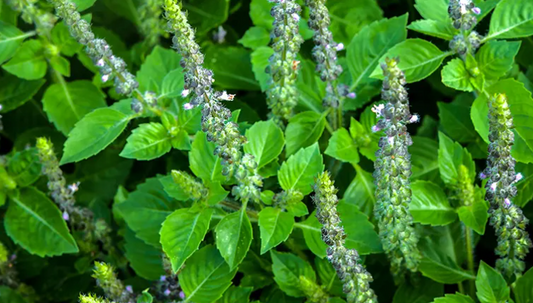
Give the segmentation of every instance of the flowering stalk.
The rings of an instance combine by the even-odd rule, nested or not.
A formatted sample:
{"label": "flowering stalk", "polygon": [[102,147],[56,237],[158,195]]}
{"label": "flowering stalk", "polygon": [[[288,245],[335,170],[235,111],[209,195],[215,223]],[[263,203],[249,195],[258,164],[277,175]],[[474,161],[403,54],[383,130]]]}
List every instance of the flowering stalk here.
{"label": "flowering stalk", "polygon": [[5,285],[12,288],[18,288],[19,284],[17,277],[17,273],[14,267],[13,261],[14,261],[17,255],[12,255],[10,256],[8,251],[6,247],[0,242],[0,284]]}
{"label": "flowering stalk", "polygon": [[93,294],[90,294],[86,295],[80,294],[79,298],[79,302],[82,303],[116,303],[114,302],[115,301],[111,302],[106,299],[100,298]]}
{"label": "flowering stalk", "polygon": [[71,36],[80,43],[86,46],[85,50],[102,75],[101,81],[106,82],[114,77],[114,85],[118,94],[128,96],[132,96],[133,100],[131,105],[133,110],[138,113],[147,108],[156,114],[161,116],[161,111],[156,108],[157,100],[152,92],[141,93],[138,89],[138,83],[135,78],[126,68],[126,64],[123,59],[115,56],[108,43],[103,39],[96,38],[89,23],[81,18],[81,16],[76,10],[76,5],[68,0],[47,0],[55,7],[57,15],[64,20],[70,31]]}
{"label": "flowering stalk", "polygon": [[460,34],[456,35],[450,42],[449,47],[461,56],[464,61],[466,58],[465,56],[467,53],[474,54],[476,49],[480,46],[482,37],[475,31],[468,32],[474,28],[477,23],[477,19],[474,15],[479,15],[481,12],[480,8],[475,6],[472,0],[450,0],[448,8],[448,12],[452,20],[453,25],[455,28],[460,30]]}
{"label": "flowering stalk", "polygon": [[295,84],[300,62],[296,58],[303,40],[299,33],[298,23],[300,19],[300,15],[301,9],[295,0],[268,0],[276,5],[271,9],[271,14],[274,18],[273,27],[271,34],[273,54],[269,59],[271,79],[267,93],[267,100],[273,116],[277,120],[287,120],[293,115],[293,109],[297,104],[298,96],[298,92]]}
{"label": "flowering stalk", "polygon": [[343,70],[337,61],[337,51],[341,51],[345,46],[341,43],[337,44],[333,39],[333,35],[329,29],[330,21],[329,13],[324,0],[307,0],[306,3],[309,8],[310,14],[310,18],[308,22],[309,26],[314,32],[313,38],[315,45],[312,52],[314,58],[317,63],[316,69],[319,74],[322,81],[326,83],[326,94],[323,101],[323,106],[337,109],[331,116],[334,127],[342,127],[342,98],[346,97],[355,98],[355,93],[349,93],[347,85],[337,83],[337,79]]}
{"label": "flowering stalk", "polygon": [[408,209],[411,198],[410,180],[411,170],[410,155],[407,148],[413,143],[405,125],[419,121],[419,116],[410,114],[407,91],[404,87],[405,83],[405,74],[397,67],[399,59],[387,59],[382,65],[384,76],[382,92],[382,98],[388,102],[384,105],[376,106],[372,110],[381,118],[373,128],[373,131],[385,130],[385,135],[379,141],[379,149],[376,154],[374,177],[376,188],[376,194],[375,215],[379,222],[379,231],[382,243],[391,263],[391,270],[398,283],[405,268],[413,272],[417,270],[420,254],[417,248],[418,239],[413,226],[412,217]]}
{"label": "flowering stalk", "polygon": [[113,267],[105,263],[101,262],[95,262],[95,267],[93,277],[97,280],[97,285],[103,290],[107,297],[114,301],[118,303],[135,303],[135,298],[131,286],[124,286],[123,282],[117,278]]}
{"label": "flowering stalk", "polygon": [[507,101],[507,97],[503,94],[497,94],[489,102],[489,152],[486,169],[480,177],[489,177],[486,187],[486,198],[491,206],[491,224],[494,228],[498,239],[496,254],[500,257],[496,263],[497,269],[508,277],[520,277],[525,268],[524,260],[532,244],[528,234],[525,229],[528,222],[521,209],[512,203],[512,199],[517,193],[515,183],[522,179],[522,175],[515,173],[515,160],[511,154],[511,148],[514,143],[513,120]]}
{"label": "flowering stalk", "polygon": [[49,35],[50,31],[54,26],[57,20],[55,16],[49,12],[44,10],[37,6],[38,0],[6,0],[7,5],[9,5],[13,10],[21,13],[21,17],[23,21],[30,24],[35,23],[39,35]]}
{"label": "flowering stalk", "polygon": [[214,91],[211,86],[214,81],[212,71],[203,67],[204,57],[199,46],[195,41],[195,34],[188,22],[186,15],[181,10],[181,3],[171,0],[164,0],[165,15],[168,21],[169,30],[175,34],[173,38],[174,48],[182,55],[181,64],[184,69],[185,89],[182,95],[186,97],[192,91],[193,96],[190,102],[185,104],[185,109],[190,109],[199,105],[203,105],[202,116],[202,129],[207,135],[208,140],[214,142],[216,146],[215,153],[222,159],[223,173],[229,177],[234,175],[238,183],[231,192],[245,203],[251,200],[260,201],[260,188],[262,184],[262,178],[257,171],[257,163],[253,156],[242,152],[242,148],[247,139],[239,133],[238,125],[234,122],[228,121],[231,117],[231,112],[221,104],[220,100],[232,101],[235,95]]}
{"label": "flowering stalk", "polygon": [[156,299],[166,302],[169,300],[172,302],[180,302],[185,299],[185,295],[180,286],[177,273],[173,272],[170,260],[164,253],[163,256],[163,267],[167,275],[162,275],[159,280],[156,284],[152,286],[153,293]]}
{"label": "flowering stalk", "polygon": [[158,44],[161,36],[167,34],[164,30],[164,21],[160,17],[162,13],[162,0],[145,0],[143,4],[138,8],[139,18],[141,20],[140,29],[141,32],[144,37],[144,43],[150,48]]}
{"label": "flowering stalk", "polygon": [[343,284],[343,290],[347,295],[347,303],[377,303],[377,298],[368,284],[374,280],[369,272],[359,263],[360,259],[356,250],[352,249],[348,249],[344,246],[346,235],[341,225],[341,221],[336,209],[338,203],[338,199],[336,195],[337,190],[330,178],[328,173],[325,172],[318,176],[314,186],[315,196],[312,198],[316,206],[316,215],[319,222],[323,225],[322,230],[322,239],[328,245],[327,252],[327,258],[331,262]]}
{"label": "flowering stalk", "polygon": [[300,290],[304,293],[307,298],[306,302],[313,303],[327,303],[329,299],[328,295],[321,286],[317,285],[316,283],[304,276],[299,276],[299,286]]}
{"label": "flowering stalk", "polygon": [[201,199],[207,197],[208,191],[203,184],[195,180],[192,176],[185,172],[173,170],[171,173],[173,180],[191,199],[196,201]]}

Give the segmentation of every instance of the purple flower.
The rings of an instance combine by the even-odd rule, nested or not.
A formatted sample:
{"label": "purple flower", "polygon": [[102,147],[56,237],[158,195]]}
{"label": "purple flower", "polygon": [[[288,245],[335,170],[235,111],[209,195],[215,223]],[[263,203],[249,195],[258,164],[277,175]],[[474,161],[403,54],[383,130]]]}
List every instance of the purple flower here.
{"label": "purple flower", "polygon": [[480,15],[481,13],[481,9],[478,7],[474,7],[473,9],[472,7],[472,12],[477,15]]}
{"label": "purple flower", "polygon": [[523,175],[521,173],[517,173],[515,178],[515,182],[517,182],[521,180],[522,178],[523,180]]}
{"label": "purple flower", "polygon": [[103,67],[105,63],[103,58],[102,58],[98,60],[96,65],[99,67]]}
{"label": "purple flower", "polygon": [[194,106],[190,103],[185,103],[183,106],[185,110],[189,110],[193,108]]}
{"label": "purple flower", "polygon": [[488,176],[483,172],[482,171],[479,175],[479,178],[482,179],[482,180],[487,178]]}
{"label": "purple flower", "polygon": [[505,208],[509,208],[511,206],[511,202],[509,198],[505,198],[504,202],[504,206]]}
{"label": "purple flower", "polygon": [[162,282],[166,281],[166,277],[167,276],[163,275],[161,276],[160,277],[160,281]]}
{"label": "purple flower", "polygon": [[336,50],[339,51],[343,50],[344,48],[344,44],[342,43],[340,43],[336,45]]}
{"label": "purple flower", "polygon": [[372,131],[373,132],[377,132],[381,130],[381,128],[376,125],[374,125],[374,127],[373,125],[371,129]]}
{"label": "purple flower", "polygon": [[355,99],[356,97],[356,93],[355,92],[352,92],[348,93],[347,97],[351,99]]}
{"label": "purple flower", "polygon": [[170,289],[167,288],[163,293],[165,296],[169,296],[171,293]]}
{"label": "purple flower", "polygon": [[490,189],[494,192],[496,189],[498,184],[499,183],[495,182],[490,185]]}
{"label": "purple flower", "polygon": [[188,96],[190,92],[190,91],[189,89],[185,89],[181,92],[181,96],[184,98]]}
{"label": "purple flower", "polygon": [[62,216],[65,221],[69,221],[69,215],[65,210],[62,215]]}
{"label": "purple flower", "polygon": [[300,20],[300,16],[298,14],[294,13],[291,15],[295,22],[298,22]]}
{"label": "purple flower", "polygon": [[105,74],[107,75],[103,75],[101,78],[102,82],[104,82],[104,83],[108,81],[109,77],[109,75]]}
{"label": "purple flower", "polygon": [[179,292],[179,296],[181,299],[185,299],[185,295],[183,291],[181,291]]}
{"label": "purple flower", "polygon": [[131,285],[127,285],[125,288],[127,292],[132,293],[133,293],[133,289]]}

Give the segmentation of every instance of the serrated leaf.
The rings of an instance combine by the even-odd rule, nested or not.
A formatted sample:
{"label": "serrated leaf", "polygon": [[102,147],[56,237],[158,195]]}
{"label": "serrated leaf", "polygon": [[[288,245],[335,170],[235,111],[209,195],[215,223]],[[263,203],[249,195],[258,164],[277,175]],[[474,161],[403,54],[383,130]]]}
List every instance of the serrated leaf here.
{"label": "serrated leaf", "polygon": [[286,212],[282,212],[281,209],[272,207],[265,207],[259,214],[259,219],[258,223],[260,228],[261,242],[261,254],[263,254],[286,240],[291,233],[294,225],[294,217],[290,214]]}
{"label": "serrated leaf", "polygon": [[50,256],[56,256],[68,253],[77,253],[79,250],[75,240],[71,235],[65,221],[62,217],[61,213],[55,204],[43,193],[33,187],[20,188],[19,192],[10,196],[10,203],[4,219],[4,225],[7,235],[16,243],[31,253],[41,257]]}
{"label": "serrated leaf", "polygon": [[41,173],[41,163],[39,158],[38,153],[36,148],[31,148],[16,153],[10,158],[7,166],[7,170],[10,175],[17,184],[22,187],[28,186],[34,183],[40,177]]}
{"label": "serrated leaf", "polygon": [[164,78],[170,72],[177,69],[181,70],[180,62],[181,56],[176,52],[170,49],[165,49],[160,46],[156,46],[146,58],[136,75],[139,83],[139,91],[152,91],[158,94],[162,93],[161,89]]}
{"label": "serrated leaf", "polygon": [[316,277],[315,273],[310,265],[299,257],[289,253],[282,253],[271,250],[272,266],[272,270],[274,274],[274,279],[280,288],[288,295],[294,297],[303,297],[304,293],[300,289],[300,276],[303,276],[312,281],[316,281]]}
{"label": "serrated leaf", "polygon": [[[433,44],[425,40],[419,39],[408,39],[396,45],[387,51],[379,60],[379,62],[384,62],[385,58],[390,58],[401,57],[398,66],[405,74],[407,83],[417,82],[424,79],[432,74],[441,64],[444,59],[452,53],[450,52],[442,52]],[[383,79],[382,71],[380,66],[376,66],[370,77],[381,79]],[[416,52],[411,50],[416,49]]]}
{"label": "serrated leaf", "polygon": [[357,147],[355,142],[350,135],[350,133],[344,128],[340,128],[332,134],[329,140],[328,147],[324,153],[336,159],[340,160],[344,162],[355,163],[359,163],[359,155],[357,151]]}
{"label": "serrated leaf", "polygon": [[364,171],[359,165],[355,166],[356,175],[344,193],[343,200],[349,203],[356,205],[358,209],[369,217],[372,217],[374,213],[374,206],[376,202],[375,193],[375,187],[373,178],[371,173]]}
{"label": "serrated leaf", "polygon": [[459,32],[453,28],[449,22],[445,23],[440,21],[432,20],[418,20],[413,22],[406,27],[411,30],[412,30],[431,36],[447,40],[452,40],[455,35]]}
{"label": "serrated leaf", "polygon": [[54,123],[57,129],[66,135],[73,129],[76,123],[82,119],[85,115],[98,108],[105,107],[105,95],[93,84],[86,80],[77,80],[79,81],[67,82],[61,81],[48,87],[42,99],[44,109],[47,114],[49,120]]}
{"label": "serrated leaf", "polygon": [[515,57],[518,53],[521,43],[520,41],[490,41],[483,45],[476,54],[476,58],[480,71],[484,74],[487,79],[497,79],[505,75],[512,67]]}
{"label": "serrated leaf", "polygon": [[162,186],[158,178],[149,178],[146,182],[139,185],[136,190],[130,193],[127,200],[121,203],[116,206],[118,210],[130,228],[135,232],[137,237],[147,243],[155,247],[160,247],[159,237],[159,232],[162,224],[167,216],[171,214],[176,209],[184,207],[183,203],[174,200],[167,195]]}
{"label": "serrated leaf", "polygon": [[531,303],[533,300],[533,268],[530,268],[525,274],[517,279],[514,287],[513,292],[515,297],[516,303]]}
{"label": "serrated leaf", "polygon": [[251,51],[248,50],[242,47],[221,47],[213,45],[206,52],[206,62],[207,67],[213,70],[214,75],[217,85],[225,89],[236,89],[252,91],[255,90],[260,90],[260,86],[253,76],[251,60]]}
{"label": "serrated leaf", "polygon": [[182,69],[178,68],[167,73],[162,81],[161,88],[161,97],[173,98],[180,97],[182,92],[184,88],[184,75]]}
{"label": "serrated leaf", "polygon": [[309,194],[312,190],[311,186],[314,182],[314,178],[324,170],[323,159],[318,146],[318,142],[306,148],[302,149],[295,154],[289,157],[289,159],[282,164],[278,174],[279,183],[283,189],[287,191],[292,190],[297,190],[305,195]]}
{"label": "serrated leaf", "polygon": [[471,297],[458,293],[454,294],[447,294],[443,297],[437,298],[431,303],[475,303],[473,299]]}
{"label": "serrated leaf", "polygon": [[256,123],[246,131],[246,137],[248,141],[244,146],[244,151],[254,156],[259,168],[263,167],[278,157],[282,152],[285,141],[283,131],[271,120],[266,121],[260,121]]}
{"label": "serrated leaf", "polygon": [[185,268],[178,276],[182,288],[186,296],[188,302],[207,303],[211,303],[220,298],[227,288],[231,286],[231,281],[236,274],[236,270],[231,270],[218,251],[213,245],[206,245],[191,256],[187,262]]}
{"label": "serrated leaf", "polygon": [[316,142],[321,136],[325,128],[326,120],[325,115],[310,111],[306,111],[298,114],[290,119],[285,131],[286,141],[286,155],[292,155],[301,149],[309,146]]}
{"label": "serrated leaf", "polygon": [[482,235],[484,234],[486,225],[489,218],[489,214],[488,212],[489,208],[486,201],[484,200],[483,189],[475,187],[475,198],[472,205],[465,206],[461,206],[457,208],[457,212],[461,221],[467,226],[471,228],[479,234]]}
{"label": "serrated leaf", "polygon": [[470,76],[462,59],[456,58],[447,63],[442,70],[441,75],[443,84],[449,87],[454,89],[464,91],[471,92],[475,89],[470,82]]}
{"label": "serrated leaf", "polygon": [[190,208],[176,210],[166,218],[162,225],[160,233],[161,238],[160,240],[163,250],[171,261],[172,269],[175,272],[179,271],[186,260],[196,251],[203,240],[209,228],[209,225],[213,211],[212,209],[199,210]]}
{"label": "serrated leaf", "polygon": [[324,286],[327,292],[339,296],[343,296],[343,292],[342,290],[343,284],[340,280],[334,268],[330,262],[326,259],[317,257],[315,260],[315,266],[318,277],[320,281],[320,284]]}
{"label": "serrated leaf", "polygon": [[128,138],[127,143],[120,154],[121,157],[139,160],[150,160],[158,158],[169,152],[172,147],[171,138],[168,132],[162,124],[154,122],[139,125],[138,128],[134,129]]}
{"label": "serrated leaf", "polygon": [[225,216],[218,224],[216,228],[216,245],[222,256],[231,269],[235,269],[242,261],[246,255],[250,247],[253,237],[252,227],[245,208],[245,207],[238,211]]}
{"label": "serrated leaf", "polygon": [[435,282],[429,279],[425,278],[421,278],[417,283],[402,283],[395,292],[394,297],[392,303],[402,303],[406,302],[417,303],[425,303],[430,302],[435,297],[443,295],[444,291],[444,285]]}
{"label": "serrated leaf", "polygon": [[481,261],[476,280],[475,282],[477,291],[477,296],[481,303],[494,303],[507,302],[510,298],[510,290],[505,280],[500,273],[485,263],[486,262]]}
{"label": "serrated leaf", "polygon": [[459,181],[459,170],[461,165],[464,165],[468,170],[468,176],[472,183],[475,178],[475,165],[469,152],[459,144],[453,141],[443,133],[439,132],[439,145],[438,160],[441,179],[448,184],[457,184]]}
{"label": "serrated leaf", "polygon": [[329,28],[333,35],[334,41],[346,44],[358,33],[367,25],[383,18],[383,12],[376,0],[363,0],[355,1],[331,0],[327,2],[328,11],[331,18],[331,24]]}
{"label": "serrated leaf", "polygon": [[[406,14],[401,16],[377,21],[363,28],[358,34],[354,36],[348,47],[346,56],[348,65],[353,81],[350,87],[350,91],[352,91],[361,84],[367,81],[371,73],[378,65],[380,58],[393,46],[405,40],[407,36],[407,32],[406,28],[408,15]],[[368,43],[368,41],[373,41],[373,43]]]}
{"label": "serrated leaf", "polygon": [[413,145],[409,146],[409,151],[411,154],[412,168],[412,172],[411,179],[414,180],[418,179],[427,180],[431,180],[436,177],[438,178],[438,171],[439,167],[438,158],[438,143],[434,140],[425,137],[413,136]]}
{"label": "serrated leaf", "polygon": [[5,113],[15,109],[21,106],[31,99],[39,90],[46,81],[45,79],[33,80],[30,81],[18,78],[14,76],[8,74],[1,78],[0,81],[1,85],[0,86],[0,104],[2,104],[2,108],[0,111],[1,113]]}
{"label": "serrated leaf", "polygon": [[525,37],[533,35],[533,2],[526,0],[502,0],[497,5],[492,16],[488,35],[484,39],[484,41],[497,38],[500,39],[507,39]]}
{"label": "serrated leaf", "polygon": [[461,94],[454,99],[452,103],[437,102],[439,113],[440,125],[443,131],[454,140],[463,143],[472,142],[479,138],[472,123],[469,112],[473,102],[473,98],[470,94]]}
{"label": "serrated leaf", "polygon": [[457,216],[454,209],[451,206],[442,188],[431,182],[427,181],[417,180],[411,184],[412,194],[412,200],[409,206],[409,211],[413,217],[413,221],[422,224],[428,224],[432,226],[446,225],[456,220]]}
{"label": "serrated leaf", "polygon": [[254,50],[251,55],[252,68],[255,78],[259,83],[262,91],[265,92],[269,85],[270,74],[266,73],[266,69],[269,65],[269,59],[274,52],[272,48],[266,46],[262,46]]}
{"label": "serrated leaf", "polygon": [[206,133],[198,132],[195,136],[189,156],[190,168],[194,174],[205,182],[214,181],[223,181],[226,179],[222,174],[222,167],[220,162],[220,158],[213,154],[215,147],[213,143],[207,141]]}
{"label": "serrated leaf", "polygon": [[224,293],[223,297],[216,303],[247,303],[249,302],[249,298],[251,294],[254,289],[253,287],[240,287],[232,286]]}
{"label": "serrated leaf", "polygon": [[262,46],[267,46],[270,41],[270,34],[265,28],[261,27],[250,27],[245,33],[243,37],[240,40],[236,41],[244,46],[252,49],[256,49]]}
{"label": "serrated leaf", "polygon": [[521,173],[524,179],[516,184],[517,190],[518,190],[518,194],[513,200],[514,203],[522,208],[529,202],[533,199],[533,164],[529,164],[524,166],[518,165],[517,164],[516,171]]}
{"label": "serrated leaf", "polygon": [[416,9],[424,19],[437,21],[444,22],[450,22],[450,18],[447,12],[448,8],[448,0],[415,0],[416,4],[414,5]]}
{"label": "serrated leaf", "polygon": [[64,151],[60,163],[63,164],[81,161],[97,154],[103,150],[113,142],[124,130],[130,121],[135,117],[110,108],[99,108],[86,115],[79,121],[76,124],[70,133],[64,146]]}
{"label": "serrated leaf", "polygon": [[18,49],[14,55],[9,61],[2,65],[3,69],[16,76],[28,80],[36,80],[44,77],[46,73],[47,65],[44,55],[44,51],[42,43],[40,40],[27,40]]}

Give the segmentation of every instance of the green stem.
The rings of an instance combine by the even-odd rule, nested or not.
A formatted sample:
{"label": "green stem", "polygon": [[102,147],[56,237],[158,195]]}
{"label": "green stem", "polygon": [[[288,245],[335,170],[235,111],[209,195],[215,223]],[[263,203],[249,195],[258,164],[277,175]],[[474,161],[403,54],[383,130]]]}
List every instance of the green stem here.
{"label": "green stem", "polygon": [[[465,230],[465,234],[467,261],[467,265],[469,272],[471,272],[474,276],[475,274],[474,269],[473,242],[473,233],[472,229],[466,226],[464,226]],[[470,296],[475,297],[475,284],[474,280],[470,279],[468,282],[469,288],[469,292]]]}

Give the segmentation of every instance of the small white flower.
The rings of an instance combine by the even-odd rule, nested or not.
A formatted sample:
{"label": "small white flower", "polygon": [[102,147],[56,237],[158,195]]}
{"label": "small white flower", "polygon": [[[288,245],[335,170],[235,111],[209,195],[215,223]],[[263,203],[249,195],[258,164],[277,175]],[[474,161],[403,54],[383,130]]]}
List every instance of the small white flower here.
{"label": "small white flower", "polygon": [[505,198],[504,202],[504,206],[505,208],[509,208],[511,206],[511,202],[509,198]]}
{"label": "small white flower", "polygon": [[65,211],[64,213],[63,211],[62,218],[66,221],[70,220],[69,219],[69,214]]}
{"label": "small white flower", "polygon": [[487,175],[483,172],[482,171],[479,175],[479,178],[482,179],[486,179],[487,177]]}
{"label": "small white flower", "polygon": [[523,179],[523,175],[521,173],[517,173],[515,178],[515,182],[517,182]]}
{"label": "small white flower", "polygon": [[79,189],[80,182],[75,182],[77,183],[74,183],[68,186],[68,189],[73,193],[77,192]]}
{"label": "small white flower", "polygon": [[127,285],[125,288],[127,292],[132,293],[133,293],[133,289],[131,285]]}
{"label": "small white flower", "polygon": [[228,101],[233,101],[235,96],[235,94],[227,94],[226,90],[225,92],[224,90],[221,96],[217,99]]}
{"label": "small white flower", "polygon": [[339,51],[343,50],[344,48],[344,44],[342,43],[340,43],[336,45],[336,50]]}
{"label": "small white flower", "polygon": [[99,67],[103,67],[105,63],[104,59],[102,58],[98,60],[96,65]]}
{"label": "small white flower", "polygon": [[371,130],[373,131],[371,132],[377,132],[381,130],[382,129],[377,126],[377,125],[373,125],[375,126],[372,126]]}
{"label": "small white flower", "polygon": [[496,189],[498,184],[496,183],[498,182],[495,182],[491,184],[490,187],[491,191],[493,191],[493,193]]}
{"label": "small white flower", "polygon": [[3,108],[3,107],[0,103],[0,112]]}
{"label": "small white flower", "polygon": [[291,15],[295,22],[298,22],[300,20],[300,16],[296,13],[294,13]]}
{"label": "small white flower", "polygon": [[170,289],[167,288],[164,292],[165,297],[166,296],[169,296],[171,293]]}
{"label": "small white flower", "polygon": [[185,89],[181,92],[181,96],[184,98],[185,98],[189,95],[190,91],[189,89]]}
{"label": "small white flower", "polygon": [[347,97],[351,99],[355,99],[356,97],[356,93],[355,92],[352,92],[348,93]]}
{"label": "small white flower", "polygon": [[412,115],[412,116],[409,121],[409,123],[415,123],[419,121],[420,119],[418,115],[416,114]]}
{"label": "small white flower", "polygon": [[387,138],[389,145],[394,145],[394,137],[392,136]]}
{"label": "small white flower", "polygon": [[104,74],[101,78],[102,82],[104,82],[104,83],[108,81],[109,80],[109,76],[107,73],[105,76]]}
{"label": "small white flower", "polygon": [[474,7],[473,9],[472,7],[472,12],[477,15],[480,15],[481,13],[481,9],[478,7]]}
{"label": "small white flower", "polygon": [[371,112],[374,112],[377,116],[378,117],[382,116],[382,112],[385,106],[383,105],[385,104],[380,104],[378,105],[374,105],[371,110],[373,111]]}
{"label": "small white flower", "polygon": [[161,282],[166,281],[166,276],[162,275],[161,277],[160,275],[160,281],[163,281]]}
{"label": "small white flower", "polygon": [[183,106],[183,107],[185,110],[189,110],[193,108],[194,106],[190,103],[185,103]]}

